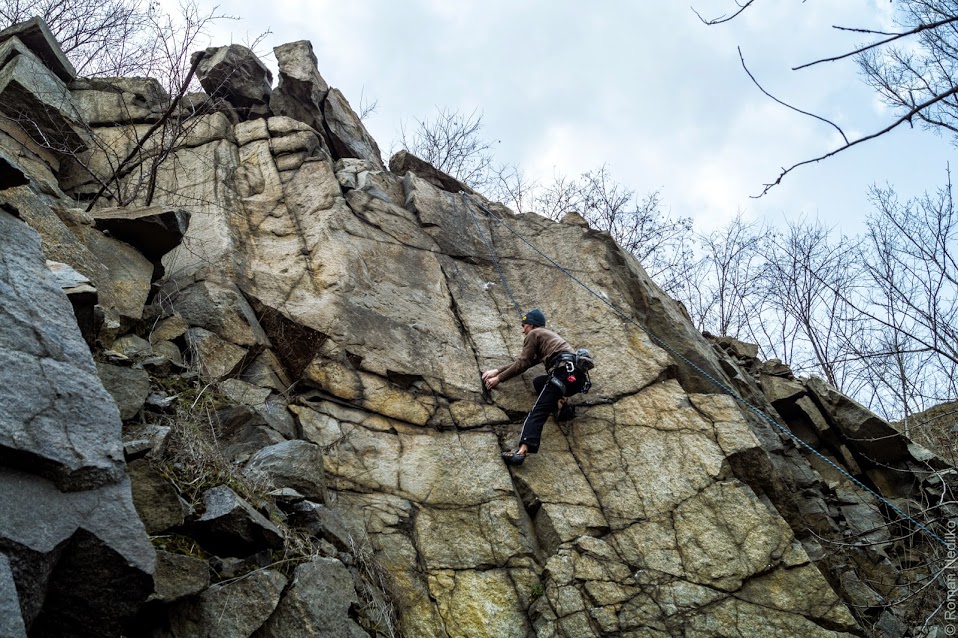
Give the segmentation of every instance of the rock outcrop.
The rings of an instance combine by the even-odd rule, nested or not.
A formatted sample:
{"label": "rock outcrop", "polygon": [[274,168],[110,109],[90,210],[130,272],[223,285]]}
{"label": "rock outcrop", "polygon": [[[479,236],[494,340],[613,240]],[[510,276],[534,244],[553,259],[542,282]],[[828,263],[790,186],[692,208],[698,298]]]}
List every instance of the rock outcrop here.
{"label": "rock outcrop", "polygon": [[[954,470],[824,383],[797,379],[780,363],[759,361],[747,343],[702,337],[627,252],[571,214],[561,224],[472,197],[505,221],[508,229],[459,193],[463,185],[403,151],[385,167],[376,144],[340,92],[322,79],[309,43],[278,46],[279,85],[273,90],[264,66],[240,46],[205,51],[199,78],[212,98],[168,136],[144,138],[170,99],[147,80],[75,80],[67,92],[92,143],[67,155],[42,147],[14,122],[0,129],[0,160],[17,173],[0,188],[0,411],[0,628],[14,635],[257,636],[905,636],[944,600],[945,585],[934,579],[945,549],[901,514],[910,511],[938,533],[953,520]],[[530,374],[485,394],[480,372],[513,359],[522,347],[518,318],[499,277],[499,267],[521,304],[538,307],[571,343],[588,347],[598,361],[592,393],[578,397],[574,422],[547,425],[540,453],[510,471],[498,455],[513,444],[532,397]],[[71,268],[67,285],[96,295],[74,306],[48,273],[44,258]],[[525,243],[526,238],[589,286],[586,291]],[[768,416],[760,417],[702,375],[704,371]],[[117,161],[138,143],[144,151],[117,175]],[[594,293],[635,320],[610,312]],[[920,511],[936,498],[942,504],[928,516]]]}

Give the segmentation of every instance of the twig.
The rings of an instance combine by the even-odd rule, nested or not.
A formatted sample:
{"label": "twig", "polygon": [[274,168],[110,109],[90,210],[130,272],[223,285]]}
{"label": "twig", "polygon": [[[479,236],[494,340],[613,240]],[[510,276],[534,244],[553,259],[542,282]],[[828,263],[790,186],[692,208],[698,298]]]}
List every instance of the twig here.
{"label": "twig", "polygon": [[[956,16],[933,23],[921,25],[905,32],[894,34],[887,38],[859,48],[841,55],[828,58],[824,58],[795,67],[791,70],[800,70],[820,63],[836,61],[859,54],[871,49],[882,46],[895,40],[919,33],[923,31],[936,28],[954,22],[958,21],[958,16]],[[835,29],[855,32],[868,33],[877,33],[862,29],[834,26]]]}
{"label": "twig", "polygon": [[694,7],[690,7],[691,9],[704,24],[711,26],[728,22],[732,20],[748,8],[755,0],[748,0],[743,4],[739,4],[739,9],[731,15],[727,16],[721,16],[718,18],[707,20],[701,16],[698,11],[696,11]]}

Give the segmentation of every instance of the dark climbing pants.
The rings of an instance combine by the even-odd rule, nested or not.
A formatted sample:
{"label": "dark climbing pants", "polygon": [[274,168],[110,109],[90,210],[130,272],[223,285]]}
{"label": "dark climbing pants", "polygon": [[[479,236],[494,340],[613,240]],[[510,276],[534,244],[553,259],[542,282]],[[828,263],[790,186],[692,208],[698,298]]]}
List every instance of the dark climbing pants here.
{"label": "dark climbing pants", "polygon": [[[520,444],[526,444],[530,453],[536,453],[539,449],[542,429],[548,417],[556,411],[559,401],[563,396],[568,397],[580,392],[586,379],[584,374],[575,373],[575,381],[569,382],[566,372],[558,370],[551,375],[543,375],[536,377],[532,382],[537,395],[536,401],[526,418],[520,436]],[[554,375],[560,378],[565,387],[565,392],[561,386],[550,380]]]}

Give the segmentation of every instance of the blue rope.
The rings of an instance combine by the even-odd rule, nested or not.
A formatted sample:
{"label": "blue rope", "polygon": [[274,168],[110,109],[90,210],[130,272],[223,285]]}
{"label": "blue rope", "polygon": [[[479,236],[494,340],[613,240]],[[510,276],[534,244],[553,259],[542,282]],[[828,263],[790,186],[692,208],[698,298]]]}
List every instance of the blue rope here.
{"label": "blue rope", "polygon": [[[471,207],[466,202],[466,207],[472,216],[479,234],[486,246],[490,257],[496,267],[505,289],[518,315],[520,316],[524,313],[514,297],[490,240],[486,236],[482,229],[478,219]],[[488,213],[488,209],[466,193],[460,192],[464,199],[467,197]]]}
{"label": "blue rope", "polygon": [[946,541],[926,526],[857,479],[846,470],[829,459],[757,407],[750,403],[731,388],[727,386],[678,351],[668,343],[646,331],[638,322],[573,275],[570,271],[545,254],[493,212],[466,193],[461,193],[462,197],[467,197],[471,200],[498,223],[503,226],[539,255],[582,287],[626,321],[649,335],[652,341],[666,350],[703,376],[738,402],[746,407],[759,417],[771,424],[798,444],[808,450],[861,488],[875,497],[950,551],[955,551],[955,545]]}

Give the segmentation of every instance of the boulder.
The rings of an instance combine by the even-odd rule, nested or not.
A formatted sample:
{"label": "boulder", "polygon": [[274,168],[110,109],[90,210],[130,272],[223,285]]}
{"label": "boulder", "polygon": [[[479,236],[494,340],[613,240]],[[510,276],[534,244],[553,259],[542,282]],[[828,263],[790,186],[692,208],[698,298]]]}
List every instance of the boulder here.
{"label": "boulder", "polygon": [[252,456],[245,466],[244,473],[254,481],[267,481],[274,487],[288,487],[296,490],[305,497],[322,503],[326,503],[326,488],[323,463],[323,454],[321,448],[313,443],[301,440],[290,440],[264,448]]}
{"label": "boulder", "polygon": [[231,284],[221,284],[210,281],[203,281],[180,291],[169,299],[168,303],[189,325],[210,331],[229,343],[240,346],[268,345],[268,340],[252,309],[238,288]]}
{"label": "boulder", "polygon": [[356,550],[358,543],[354,537],[347,529],[338,513],[325,505],[309,501],[296,502],[292,507],[288,521],[291,526],[307,531],[312,536],[326,540],[342,552],[352,552]]}
{"label": "boulder", "polygon": [[317,62],[311,43],[307,41],[298,41],[281,45],[273,49],[277,61],[279,73],[277,86],[271,95],[270,108],[275,115],[285,115],[304,123],[318,131],[325,131],[322,107],[330,88],[318,70]]}
{"label": "boulder", "polygon": [[157,555],[155,582],[156,588],[150,600],[158,600],[168,603],[200,593],[210,585],[210,567],[204,560],[181,554],[158,550]]}
{"label": "boulder", "polygon": [[111,394],[119,409],[121,419],[125,421],[133,418],[140,412],[149,394],[151,386],[149,375],[145,370],[117,366],[100,362],[97,365],[97,373],[106,390]]}
{"label": "boulder", "polygon": [[95,343],[97,331],[96,308],[98,297],[98,292],[96,288],[88,278],[74,269],[70,265],[55,261],[47,260],[47,266],[55,280],[69,299],[75,315],[77,323],[85,342],[92,348]]}
{"label": "boulder", "polygon": [[266,350],[261,353],[248,365],[244,369],[240,378],[251,384],[265,388],[269,388],[281,393],[289,391],[293,384],[282,363],[271,350]]}
{"label": "boulder", "polygon": [[196,75],[204,89],[211,97],[223,99],[250,119],[267,115],[271,91],[272,75],[268,68],[260,61],[250,49],[241,45],[233,44],[228,46],[209,48],[201,53],[195,53],[191,61],[195,64],[196,56],[203,56],[197,68]]}
{"label": "boulder", "polygon": [[184,509],[177,491],[173,484],[150,464],[149,460],[139,459],[128,463],[128,470],[131,477],[133,502],[148,534],[155,535],[183,524],[185,517]]}
{"label": "boulder", "polygon": [[221,452],[226,458],[235,463],[244,463],[259,450],[282,442],[287,439],[270,425],[263,416],[261,410],[248,406],[233,406],[216,411],[216,418],[219,424],[219,436],[217,440],[217,444]]}
{"label": "boulder", "polygon": [[760,378],[761,387],[766,397],[774,406],[781,402],[794,402],[797,398],[802,397],[805,393],[805,388],[802,383],[779,376],[775,375],[763,374]]}
{"label": "boulder", "polygon": [[96,285],[103,286],[108,285],[114,293],[108,304],[105,299],[103,303],[117,312],[121,317],[133,320],[142,319],[143,309],[151,289],[151,283],[154,279],[154,265],[133,247],[96,231],[84,233],[85,243],[97,260],[104,266],[106,281],[99,279]]}
{"label": "boulder", "polygon": [[91,126],[98,126],[137,123],[153,123],[158,121],[166,110],[170,99],[157,80],[150,78],[80,78],[70,83],[69,88],[78,112],[84,122]]}
{"label": "boulder", "polygon": [[417,157],[408,151],[404,149],[394,154],[389,161],[389,170],[395,174],[403,176],[410,172],[414,173],[418,177],[425,180],[437,188],[453,193],[465,192],[474,193],[472,189],[454,178],[436,169],[432,165]]}
{"label": "boulder", "polygon": [[36,233],[4,211],[0,211],[0,350],[0,403],[5,407],[0,413],[0,458],[53,481],[64,490],[86,489],[114,483],[124,477],[119,410],[99,379],[90,352],[77,327],[70,303],[50,274],[40,253],[40,240]]}
{"label": "boulder", "polygon": [[0,635],[10,638],[27,638],[26,628],[23,621],[19,599],[9,559],[5,554],[0,553]]}
{"label": "boulder", "polygon": [[821,406],[830,421],[841,434],[852,448],[858,450],[866,459],[876,464],[887,464],[910,459],[907,439],[885,421],[852,399],[842,394],[819,378],[813,377],[807,381],[806,385],[817,404]]}
{"label": "boulder", "polygon": [[733,356],[743,359],[755,359],[758,355],[758,345],[741,341],[729,336],[714,337],[716,343],[722,347],[727,352]]}
{"label": "boulder", "polygon": [[20,599],[24,622],[31,636],[118,636],[153,590],[155,554],[133,506],[128,479],[88,490],[65,492],[43,478],[0,467],[0,490],[3,494],[3,514],[0,518],[0,549],[8,556]]}
{"label": "boulder", "polygon": [[182,316],[174,312],[172,314],[161,319],[154,325],[150,333],[150,340],[154,343],[164,341],[173,341],[183,336],[189,330],[190,325]]}
{"label": "boulder", "polygon": [[273,614],[287,581],[283,575],[271,569],[253,571],[245,577],[210,587],[197,596],[174,605],[169,613],[170,632],[173,638],[205,638],[216,636],[235,638],[249,638],[260,629],[265,621]]}
{"label": "boulder", "polygon": [[190,215],[188,211],[169,207],[148,207],[146,208],[106,208],[94,209],[91,214],[94,220],[96,228],[107,232],[114,238],[134,247],[155,266],[159,268],[154,280],[162,276],[161,258],[180,244],[189,226]]}
{"label": "boulder", "polygon": [[247,351],[242,348],[222,339],[215,334],[202,328],[191,328],[187,333],[187,342],[195,364],[206,379],[216,381],[223,379],[237,372],[242,362],[247,355]]}
{"label": "boulder", "polygon": [[227,486],[218,486],[206,491],[203,496],[205,508],[203,515],[189,526],[190,533],[201,542],[208,551],[219,556],[230,556],[243,557],[264,549],[278,549],[283,547],[283,535],[281,531],[248,503]]}
{"label": "boulder", "polygon": [[264,625],[262,633],[264,638],[296,638],[302,636],[322,636],[330,638],[367,638],[369,634],[354,621],[352,610],[359,602],[352,575],[338,559],[318,557],[311,561],[298,566],[294,573],[292,582],[269,621]]}
{"label": "boulder", "polygon": [[359,117],[353,110],[344,96],[338,89],[333,88],[328,91],[323,107],[323,113],[330,139],[330,146],[335,158],[358,158],[370,161],[380,170],[386,170],[384,165],[378,145],[368,132]]}

